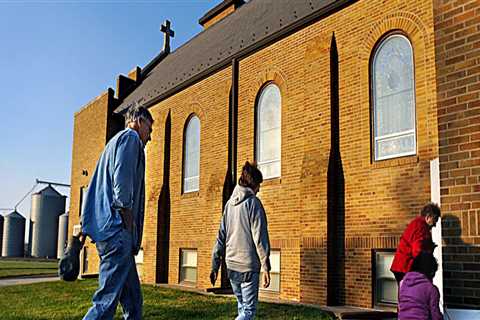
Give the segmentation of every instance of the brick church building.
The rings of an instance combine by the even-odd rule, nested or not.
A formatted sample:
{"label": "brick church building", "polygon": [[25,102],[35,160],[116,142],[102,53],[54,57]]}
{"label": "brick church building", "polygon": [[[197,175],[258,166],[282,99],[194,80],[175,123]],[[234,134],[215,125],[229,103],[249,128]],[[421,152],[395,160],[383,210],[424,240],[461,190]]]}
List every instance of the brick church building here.
{"label": "brick church building", "polygon": [[[211,255],[223,207],[246,160],[257,160],[265,179],[259,194],[267,213],[272,251],[272,286],[267,290],[261,290],[261,297],[323,305],[347,305],[363,307],[389,307],[396,303],[396,283],[388,268],[400,236],[409,221],[417,215],[424,204],[433,200],[442,206],[442,222],[434,230],[437,258],[442,262],[437,281],[442,286],[445,304],[452,308],[472,309],[480,306],[480,1],[453,0],[297,0],[224,0],[198,20],[204,30],[174,51],[170,51],[169,38],[173,33],[168,22],[162,29],[165,33],[164,48],[149,64],[118,77],[116,90],[109,89],[76,113],[74,128],[69,232],[78,227],[82,199],[100,154],[109,138],[123,128],[123,113],[132,105],[148,106],[155,120],[152,140],[146,148],[146,217],[142,250],[137,260],[143,282],[208,289]],[[99,270],[94,243],[87,243],[82,256],[82,274],[86,276]],[[218,287],[227,285],[224,276]]]}

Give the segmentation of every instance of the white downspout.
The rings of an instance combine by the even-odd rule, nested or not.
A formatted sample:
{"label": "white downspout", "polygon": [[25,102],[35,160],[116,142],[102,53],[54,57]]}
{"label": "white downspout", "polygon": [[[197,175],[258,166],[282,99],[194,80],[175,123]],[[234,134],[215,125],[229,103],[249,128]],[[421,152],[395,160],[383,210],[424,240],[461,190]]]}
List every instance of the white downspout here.
{"label": "white downspout", "polygon": [[[434,284],[438,287],[440,294],[440,310],[444,313],[443,306],[443,300],[444,296],[443,291],[443,283],[442,250],[442,237],[441,218],[437,221],[436,227],[432,228],[432,236],[433,242],[438,245],[434,251],[434,255],[438,262],[438,270],[433,280]],[[441,206],[440,197],[440,179],[439,158],[434,158],[436,159],[430,161],[430,173],[431,195],[431,201]]]}

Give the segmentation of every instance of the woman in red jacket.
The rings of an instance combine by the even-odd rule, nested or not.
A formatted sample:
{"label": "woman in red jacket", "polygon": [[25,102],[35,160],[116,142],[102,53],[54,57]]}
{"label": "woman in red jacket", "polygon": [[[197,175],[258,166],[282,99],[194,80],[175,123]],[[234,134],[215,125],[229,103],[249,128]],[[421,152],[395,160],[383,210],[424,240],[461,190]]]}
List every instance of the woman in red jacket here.
{"label": "woman in red jacket", "polygon": [[432,242],[431,230],[436,224],[441,214],[440,208],[434,203],[429,203],[423,207],[420,215],[410,222],[400,239],[390,270],[393,272],[398,283],[402,280],[405,274],[410,271],[414,258],[418,256],[422,251],[432,253],[436,245]]}

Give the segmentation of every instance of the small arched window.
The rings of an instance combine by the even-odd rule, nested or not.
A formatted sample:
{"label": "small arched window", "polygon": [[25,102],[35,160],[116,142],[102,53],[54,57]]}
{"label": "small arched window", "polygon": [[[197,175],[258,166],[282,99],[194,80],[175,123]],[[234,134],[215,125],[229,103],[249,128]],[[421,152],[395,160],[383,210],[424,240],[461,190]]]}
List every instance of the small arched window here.
{"label": "small arched window", "polygon": [[186,125],[184,139],[184,153],[183,192],[191,192],[199,190],[199,182],[200,160],[200,120],[196,115],[191,116]]}
{"label": "small arched window", "polygon": [[256,122],[257,126],[256,131],[256,158],[258,165],[265,179],[277,177],[281,176],[281,94],[277,85],[270,83],[263,88],[258,99]]}
{"label": "small arched window", "polygon": [[404,35],[394,34],[384,39],[378,46],[374,54],[372,66],[373,122],[373,144],[375,161],[416,154],[416,126],[415,103],[415,85],[412,47],[410,42]]}

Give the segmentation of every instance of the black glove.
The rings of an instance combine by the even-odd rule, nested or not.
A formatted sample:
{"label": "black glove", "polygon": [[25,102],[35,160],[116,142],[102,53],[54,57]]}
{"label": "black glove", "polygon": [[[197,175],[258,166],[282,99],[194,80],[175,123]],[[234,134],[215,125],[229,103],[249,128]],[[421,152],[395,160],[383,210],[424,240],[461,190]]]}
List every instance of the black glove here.
{"label": "black glove", "polygon": [[212,270],[210,274],[210,281],[212,285],[213,286],[214,286],[217,278],[218,272],[214,270]]}

